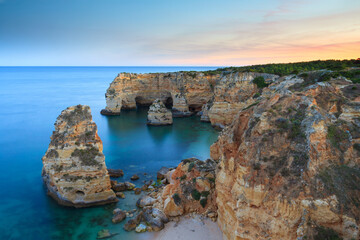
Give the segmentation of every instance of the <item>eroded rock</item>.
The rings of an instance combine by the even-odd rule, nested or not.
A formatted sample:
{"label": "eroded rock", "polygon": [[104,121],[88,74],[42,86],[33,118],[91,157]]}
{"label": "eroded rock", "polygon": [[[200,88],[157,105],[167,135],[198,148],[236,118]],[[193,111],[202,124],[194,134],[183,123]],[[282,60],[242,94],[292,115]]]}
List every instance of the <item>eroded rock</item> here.
{"label": "eroded rock", "polygon": [[102,143],[97,133],[97,126],[92,120],[90,107],[82,105],[69,107],[60,114],[55,123],[55,130],[52,135],[48,150],[42,159],[43,163],[43,167],[42,176],[48,190],[48,194],[56,200],[59,204],[68,206],[81,207],[85,207],[115,202],[118,200],[111,189],[110,180],[105,163],[105,158],[102,152]]}
{"label": "eroded rock", "polygon": [[150,125],[154,125],[158,126],[163,125],[170,125],[173,123],[172,114],[170,110],[168,110],[162,101],[158,99],[156,99],[150,107],[148,113],[147,120],[147,124]]}

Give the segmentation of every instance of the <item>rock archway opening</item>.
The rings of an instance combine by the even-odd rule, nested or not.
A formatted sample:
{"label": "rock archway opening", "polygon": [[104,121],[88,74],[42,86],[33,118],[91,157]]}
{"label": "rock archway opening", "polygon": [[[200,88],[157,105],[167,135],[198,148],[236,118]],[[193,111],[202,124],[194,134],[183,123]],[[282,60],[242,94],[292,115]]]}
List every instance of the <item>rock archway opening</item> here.
{"label": "rock archway opening", "polygon": [[190,104],[189,107],[189,111],[196,113],[201,111],[202,109],[202,105],[200,104]]}
{"label": "rock archway opening", "polygon": [[165,103],[165,105],[168,109],[172,109],[173,105],[173,101],[172,97],[167,97],[165,100],[164,105]]}
{"label": "rock archway opening", "polygon": [[136,96],[138,97],[135,97],[136,106],[139,107],[148,107],[152,104],[152,100],[151,99],[147,99],[141,96]]}

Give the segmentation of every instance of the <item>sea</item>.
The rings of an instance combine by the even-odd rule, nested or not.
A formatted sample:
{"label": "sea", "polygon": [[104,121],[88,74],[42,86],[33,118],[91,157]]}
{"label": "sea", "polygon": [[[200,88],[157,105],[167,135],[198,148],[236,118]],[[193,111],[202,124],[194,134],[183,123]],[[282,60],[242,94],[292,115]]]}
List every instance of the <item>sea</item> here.
{"label": "sea", "polygon": [[153,127],[146,125],[147,109],[142,107],[136,110],[124,111],[118,116],[102,116],[99,111],[105,107],[105,92],[114,78],[121,72],[144,73],[213,70],[217,67],[0,67],[0,239],[24,239],[28,240],[67,239],[96,239],[98,230],[106,229],[117,235],[110,239],[152,239],[152,233],[143,233],[127,232],[122,229],[125,222],[117,224],[111,222],[112,212],[116,207],[125,210],[136,209],[135,203],[139,196],[125,191],[126,199],[121,199],[118,203],[95,207],[79,209],[61,206],[48,196],[41,177],[42,165],[41,159],[48,147],[56,118],[68,106],[83,104],[90,106],[93,118],[98,127],[98,133],[103,142],[103,150],[108,168],[123,169],[125,175],[118,181],[129,181],[133,174],[140,176],[139,180],[132,182],[141,187],[144,180],[156,179],[156,172],[162,167],[176,167],[184,158],[195,157],[204,160],[210,157],[210,147],[216,140],[219,132],[211,127],[209,123],[200,122],[199,117],[175,118],[173,126]]}

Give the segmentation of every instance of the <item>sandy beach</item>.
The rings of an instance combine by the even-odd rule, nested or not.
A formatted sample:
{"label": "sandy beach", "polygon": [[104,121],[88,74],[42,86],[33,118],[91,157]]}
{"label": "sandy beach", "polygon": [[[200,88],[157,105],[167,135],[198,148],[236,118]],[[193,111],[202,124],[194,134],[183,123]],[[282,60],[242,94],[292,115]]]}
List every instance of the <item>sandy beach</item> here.
{"label": "sandy beach", "polygon": [[165,228],[161,231],[154,234],[153,239],[160,240],[194,240],[192,239],[200,240],[204,239],[205,240],[222,240],[222,233],[219,228],[216,222],[212,222],[209,218],[204,218],[199,215],[194,215],[194,217],[188,216],[182,217],[178,222],[172,221],[166,224]]}

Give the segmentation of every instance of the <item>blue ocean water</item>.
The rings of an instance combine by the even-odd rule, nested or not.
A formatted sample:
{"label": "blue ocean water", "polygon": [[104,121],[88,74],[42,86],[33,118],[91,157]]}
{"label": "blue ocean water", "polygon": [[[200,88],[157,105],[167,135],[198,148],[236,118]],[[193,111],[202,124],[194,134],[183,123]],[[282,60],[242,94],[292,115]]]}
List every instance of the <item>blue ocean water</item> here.
{"label": "blue ocean water", "polygon": [[117,207],[124,209],[134,209],[137,196],[126,192],[126,199],[115,204],[84,209],[76,209],[59,206],[47,195],[41,179],[42,157],[47,149],[57,116],[69,105],[85,104],[91,107],[93,119],[98,124],[98,133],[103,142],[107,168],[121,168],[126,173],[122,180],[128,180],[135,172],[141,177],[135,184],[140,185],[143,180],[154,178],[157,170],[164,166],[176,166],[182,159],[193,156],[203,159],[209,158],[209,147],[216,140],[218,133],[207,123],[201,123],[197,117],[174,119],[174,125],[163,127],[146,127],[146,109],[123,112],[120,116],[102,116],[99,111],[105,107],[105,92],[110,83],[119,72],[133,72],[137,73],[156,72],[166,72],[186,70],[209,70],[215,68],[205,67],[0,67],[0,208],[0,239],[96,239],[96,232],[105,228],[115,233],[120,233],[112,239],[146,239],[151,237],[151,233],[139,234],[122,231],[123,224],[111,224],[112,210]]}

